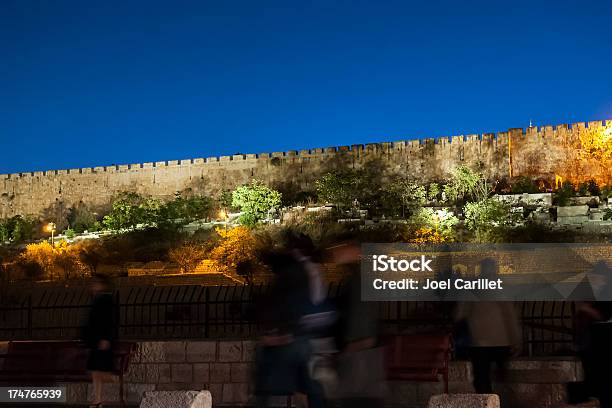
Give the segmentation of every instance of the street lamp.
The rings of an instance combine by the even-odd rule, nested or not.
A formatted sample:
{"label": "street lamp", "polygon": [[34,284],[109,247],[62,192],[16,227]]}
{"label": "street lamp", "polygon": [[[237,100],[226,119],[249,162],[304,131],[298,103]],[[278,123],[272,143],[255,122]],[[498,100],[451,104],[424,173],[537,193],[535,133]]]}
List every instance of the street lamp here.
{"label": "street lamp", "polygon": [[45,228],[46,231],[51,233],[51,244],[53,247],[54,243],[54,234],[56,230],[56,224],[52,222],[51,222],[47,224]]}

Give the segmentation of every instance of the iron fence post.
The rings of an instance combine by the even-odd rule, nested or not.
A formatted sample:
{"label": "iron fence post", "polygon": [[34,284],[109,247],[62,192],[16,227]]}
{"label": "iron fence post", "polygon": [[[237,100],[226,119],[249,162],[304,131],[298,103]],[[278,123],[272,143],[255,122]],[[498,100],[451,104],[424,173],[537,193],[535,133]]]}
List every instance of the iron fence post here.
{"label": "iron fence post", "polygon": [[209,338],[209,305],[210,301],[209,296],[209,287],[205,287],[205,297],[204,304],[205,308],[204,313],[204,334],[205,338]]}
{"label": "iron fence post", "polygon": [[30,340],[34,339],[33,338],[33,332],[32,323],[33,319],[32,316],[33,312],[32,307],[32,297],[31,293],[28,297],[27,305],[28,309],[27,314],[28,312],[27,323],[27,338]]}

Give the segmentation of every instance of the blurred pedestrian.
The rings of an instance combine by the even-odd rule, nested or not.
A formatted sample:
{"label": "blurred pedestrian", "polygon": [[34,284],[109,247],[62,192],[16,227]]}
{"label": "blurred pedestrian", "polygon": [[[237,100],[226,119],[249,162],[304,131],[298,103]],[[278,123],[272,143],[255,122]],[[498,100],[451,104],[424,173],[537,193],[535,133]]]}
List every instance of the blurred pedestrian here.
{"label": "blurred pedestrian", "polygon": [[337,395],[341,407],[352,408],[371,408],[382,407],[386,390],[384,378],[385,377],[383,351],[379,343],[379,330],[378,311],[376,303],[362,301],[361,296],[360,264],[361,258],[361,249],[358,243],[348,242],[336,246],[330,249],[331,259],[338,268],[344,268],[348,276],[338,302],[339,321],[337,339],[340,352],[337,365],[338,375]]}
{"label": "blurred pedestrian", "polygon": [[[473,367],[473,385],[476,393],[487,394],[493,393],[491,375],[492,366],[494,362],[499,370],[503,370],[508,359],[519,351],[520,341],[520,328],[513,302],[506,302],[486,300],[479,300],[471,302],[459,302],[455,312],[455,320],[457,324],[464,323],[467,329],[469,341],[468,354]],[[491,259],[486,259],[481,262],[481,277],[492,278],[497,275],[497,263]],[[480,297],[486,299],[487,295]]]}
{"label": "blurred pedestrian", "polygon": [[116,339],[116,327],[113,296],[111,290],[111,281],[107,275],[96,274],[92,277],[89,288],[93,299],[87,320],[83,330],[82,336],[89,353],[87,364],[87,369],[91,372],[93,388],[93,400],[89,408],[102,408],[102,387],[104,382],[108,380],[114,368],[113,350]]}
{"label": "blurred pedestrian", "polygon": [[312,378],[309,368],[312,351],[308,336],[303,333],[300,326],[301,319],[311,310],[312,306],[309,284],[309,273],[306,269],[302,260],[298,259],[293,252],[284,250],[264,256],[264,261],[273,273],[274,278],[269,290],[262,298],[257,307],[258,319],[264,330],[264,334],[261,338],[256,352],[255,383],[256,407],[267,407],[272,396],[290,396],[297,392],[305,394],[308,400],[308,407],[313,408],[325,407],[325,399],[322,386]]}
{"label": "blurred pedestrian", "polygon": [[588,280],[584,282],[590,288],[580,293],[589,293],[595,301],[589,301],[585,299],[576,303],[576,340],[577,350],[583,366],[584,382],[572,383],[568,384],[568,398],[571,403],[585,402],[591,397],[597,397],[602,408],[612,408],[612,390],[610,386],[612,382],[612,351],[610,347],[612,339],[612,270],[605,262],[598,262],[594,266],[592,271],[588,274]]}

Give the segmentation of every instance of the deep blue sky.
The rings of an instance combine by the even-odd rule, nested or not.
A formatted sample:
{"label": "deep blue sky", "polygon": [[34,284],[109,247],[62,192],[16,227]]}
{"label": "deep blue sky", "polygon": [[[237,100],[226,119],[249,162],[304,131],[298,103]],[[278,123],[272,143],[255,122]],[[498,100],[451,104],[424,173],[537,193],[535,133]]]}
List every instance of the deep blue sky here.
{"label": "deep blue sky", "polygon": [[612,2],[608,0],[567,2],[469,1],[280,1],[60,1],[0,0],[0,173],[201,157],[238,153],[252,153],[503,130],[533,123],[538,125],[612,118]]}

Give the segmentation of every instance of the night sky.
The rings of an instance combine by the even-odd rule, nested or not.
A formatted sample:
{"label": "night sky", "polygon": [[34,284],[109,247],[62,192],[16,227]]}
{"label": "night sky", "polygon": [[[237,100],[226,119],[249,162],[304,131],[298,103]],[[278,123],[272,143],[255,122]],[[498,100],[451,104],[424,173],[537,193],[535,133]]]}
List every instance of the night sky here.
{"label": "night sky", "polygon": [[242,1],[60,1],[0,0],[0,173],[93,166],[287,150],[485,132],[537,125],[606,119],[612,119],[612,1],[446,1]]}

